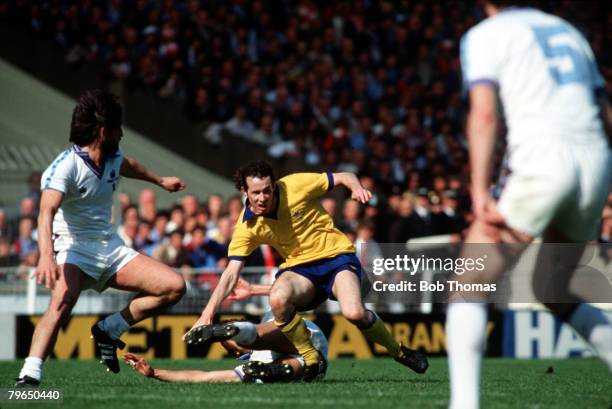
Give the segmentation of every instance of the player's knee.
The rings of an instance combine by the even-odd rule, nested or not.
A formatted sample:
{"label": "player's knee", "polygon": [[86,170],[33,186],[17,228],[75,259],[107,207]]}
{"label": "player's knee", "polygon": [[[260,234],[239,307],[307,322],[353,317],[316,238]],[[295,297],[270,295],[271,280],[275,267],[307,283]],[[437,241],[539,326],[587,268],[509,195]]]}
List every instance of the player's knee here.
{"label": "player's knee", "polygon": [[52,298],[51,303],[48,310],[49,314],[55,316],[60,319],[69,316],[74,306],[78,300],[79,296],[79,292],[73,292],[67,291]]}
{"label": "player's knee", "polygon": [[287,308],[287,304],[288,300],[286,296],[282,292],[278,291],[272,291],[270,294],[269,303],[272,310],[275,316],[277,316],[277,313],[283,313]]}
{"label": "player's knee", "polygon": [[170,291],[171,295],[171,301],[176,302],[177,302],[185,295],[186,291],[186,285],[184,279],[178,275],[177,279],[173,280]]}
{"label": "player's knee", "polygon": [[186,286],[185,282],[181,276],[176,275],[166,283],[166,287],[163,296],[164,300],[166,304],[173,304],[179,301],[183,297],[186,292]]}
{"label": "player's knee", "polygon": [[342,309],[342,313],[345,318],[350,322],[360,327],[366,320],[366,312],[362,305],[358,305],[347,307]]}

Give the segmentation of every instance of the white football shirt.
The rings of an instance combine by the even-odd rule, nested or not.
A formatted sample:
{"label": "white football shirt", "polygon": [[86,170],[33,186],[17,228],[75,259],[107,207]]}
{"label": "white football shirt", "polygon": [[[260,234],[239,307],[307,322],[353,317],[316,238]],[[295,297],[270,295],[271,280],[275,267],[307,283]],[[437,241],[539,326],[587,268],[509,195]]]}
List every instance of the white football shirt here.
{"label": "white football shirt", "polygon": [[111,223],[112,217],[113,195],[118,186],[123,155],[121,150],[106,159],[103,166],[99,168],[84,150],[77,145],[73,145],[60,154],[44,172],[41,179],[41,190],[52,189],[65,193],[60,207],[56,213],[53,222],[53,234],[60,236],[85,239],[104,239],[115,233],[115,226]]}
{"label": "white football shirt", "polygon": [[538,141],[559,141],[563,143],[587,144],[606,142],[595,96],[604,86],[603,78],[599,72],[591,49],[584,37],[572,26],[561,18],[530,8],[509,8],[481,22],[466,33],[461,42],[461,60],[464,80],[468,89],[475,84],[485,82],[497,86],[508,126],[508,142],[509,152],[525,144]]}

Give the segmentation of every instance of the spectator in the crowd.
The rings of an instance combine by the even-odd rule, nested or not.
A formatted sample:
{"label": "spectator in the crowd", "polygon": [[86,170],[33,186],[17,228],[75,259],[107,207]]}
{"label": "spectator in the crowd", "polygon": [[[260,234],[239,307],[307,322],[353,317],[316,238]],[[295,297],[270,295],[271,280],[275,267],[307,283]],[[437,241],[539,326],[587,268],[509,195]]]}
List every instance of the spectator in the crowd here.
{"label": "spectator in the crowd", "polygon": [[375,227],[371,221],[364,221],[358,225],[356,232],[356,238],[354,244],[356,248],[356,253],[363,266],[369,266],[373,265],[373,260],[377,258],[381,258],[383,254],[379,244],[374,239],[374,229]]}
{"label": "spectator in the crowd", "polygon": [[237,222],[239,217],[244,207],[243,203],[243,199],[239,195],[235,195],[228,199],[227,206],[228,216],[233,226]]}
{"label": "spectator in the crowd", "polygon": [[19,224],[23,218],[37,218],[37,203],[34,198],[28,196],[24,196],[19,202],[19,206],[18,213],[16,217],[9,221],[9,234],[11,234],[13,240],[17,237],[19,230]]}
{"label": "spectator in the crowd", "polygon": [[250,140],[256,143],[261,145],[268,146],[283,141],[279,134],[275,131],[274,126],[274,120],[273,116],[268,114],[263,116],[260,122],[259,127],[252,136]]}
{"label": "spectator in the crowd", "polygon": [[412,225],[414,217],[413,196],[406,194],[400,199],[397,211],[397,216],[389,226],[389,243],[404,243],[413,236],[413,229]]}
{"label": "spectator in the crowd", "polygon": [[427,188],[422,187],[417,190],[417,193],[414,203],[414,210],[411,223],[412,237],[422,237],[432,235],[436,233],[436,229],[434,225],[434,220],[431,211],[431,205],[429,197],[429,192]]}
{"label": "spectator in the crowd", "polygon": [[117,195],[119,203],[121,214],[123,214],[127,208],[131,205],[131,201],[130,196],[126,193],[121,192]]}
{"label": "spectator in the crowd", "polygon": [[168,239],[156,246],[152,253],[152,257],[157,260],[172,267],[179,268],[189,266],[189,251],[183,244],[183,234],[182,230],[178,229],[169,233]]}
{"label": "spectator in the crowd", "polygon": [[218,222],[217,234],[211,238],[222,246],[224,254],[224,257],[227,257],[227,252],[231,240],[233,229],[233,224],[229,216],[223,216]]}
{"label": "spectator in the crowd", "polygon": [[37,171],[33,171],[30,175],[28,179],[28,191],[22,197],[28,197],[32,198],[37,208],[38,202],[39,204],[41,194],[40,190],[41,182],[41,172]]}
{"label": "spectator in the crowd", "polygon": [[138,219],[135,220],[131,218],[126,220],[125,220],[123,224],[118,228],[117,232],[120,238],[122,239],[126,246],[138,250],[136,242],[138,232],[139,228],[139,223]]}
{"label": "spectator in the crowd", "polygon": [[9,225],[5,210],[1,208],[0,209],[0,238],[9,237]]}
{"label": "spectator in the crowd", "polygon": [[152,230],[152,225],[148,222],[142,219],[138,225],[136,236],[134,239],[134,248],[138,251],[148,256],[151,256],[156,244],[150,237]]}
{"label": "spectator in the crowd", "polygon": [[238,137],[242,138],[247,140],[252,139],[254,133],[256,129],[254,125],[247,117],[247,112],[244,106],[238,106],[235,111],[234,116],[230,120],[225,123],[225,130],[232,135]]}
{"label": "spectator in the crowd", "polygon": [[8,274],[7,270],[2,267],[15,267],[19,265],[20,261],[18,254],[12,251],[12,246],[9,238],[5,236],[0,236],[0,280],[3,280],[7,278]]}
{"label": "spectator in the crowd", "polygon": [[342,212],[342,218],[338,225],[339,229],[344,232],[355,232],[359,224],[359,219],[361,215],[361,204],[358,202],[351,199],[346,199],[344,202]]}
{"label": "spectator in the crowd", "polygon": [[208,237],[214,237],[217,233],[218,226],[218,222],[222,215],[223,211],[224,203],[223,199],[220,195],[216,194],[211,194],[208,198],[207,203],[207,207],[209,219],[205,227],[208,233]]}
{"label": "spectator in the crowd", "polygon": [[166,227],[169,220],[169,216],[168,212],[164,211],[159,211],[156,215],[151,231],[149,238],[156,245],[162,242],[166,235]]}
{"label": "spectator in the crowd", "polygon": [[30,253],[38,253],[38,245],[34,237],[36,226],[35,218],[26,216],[19,219],[18,230],[18,235],[13,244],[13,250],[19,257],[19,259],[23,261]]}
{"label": "spectator in the crowd", "polygon": [[201,227],[206,228],[207,224],[208,224],[209,216],[208,212],[205,206],[201,205],[196,212],[194,218],[197,226]]}
{"label": "spectator in the crowd", "polygon": [[151,223],[154,221],[157,211],[157,204],[155,191],[148,188],[144,188],[140,193],[138,203],[138,212],[139,218],[148,222]]}
{"label": "spectator in the crowd", "polygon": [[206,237],[206,232],[204,228],[198,226],[193,231],[191,241],[187,247],[190,252],[190,266],[196,268],[215,268],[219,266],[219,261],[223,259],[226,255],[224,247],[217,242]]}
{"label": "spectator in the crowd", "polygon": [[134,222],[138,223],[140,219],[139,215],[139,211],[137,207],[133,205],[129,205],[123,212],[122,217],[122,224],[124,224],[128,222]]}
{"label": "spectator in the crowd", "polygon": [[436,223],[437,229],[437,233],[442,234],[448,233],[459,234],[468,226],[459,207],[458,194],[453,190],[447,190],[442,191],[442,192],[438,209],[438,219]]}
{"label": "spectator in the crowd", "polygon": [[189,194],[182,197],[180,202],[182,207],[184,216],[188,218],[189,217],[195,216],[196,212],[199,208],[199,204],[198,200],[196,196],[192,194]]}
{"label": "spectator in the crowd", "polygon": [[166,230],[168,233],[174,231],[178,229],[182,231],[185,221],[184,212],[181,206],[174,206],[170,212],[170,218],[166,226]]}
{"label": "spectator in the crowd", "polygon": [[321,200],[321,204],[324,210],[335,220],[337,215],[337,200],[332,197],[323,197]]}

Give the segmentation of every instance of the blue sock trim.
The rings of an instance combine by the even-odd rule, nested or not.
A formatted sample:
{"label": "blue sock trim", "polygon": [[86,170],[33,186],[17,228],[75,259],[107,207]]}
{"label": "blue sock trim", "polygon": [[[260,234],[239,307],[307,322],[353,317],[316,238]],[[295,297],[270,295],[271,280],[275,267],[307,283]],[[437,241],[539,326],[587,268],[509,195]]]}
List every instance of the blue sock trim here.
{"label": "blue sock trim", "polygon": [[371,319],[369,324],[365,327],[360,328],[360,329],[365,330],[372,328],[378,318],[377,314],[373,311],[368,309],[365,311],[371,313]]}

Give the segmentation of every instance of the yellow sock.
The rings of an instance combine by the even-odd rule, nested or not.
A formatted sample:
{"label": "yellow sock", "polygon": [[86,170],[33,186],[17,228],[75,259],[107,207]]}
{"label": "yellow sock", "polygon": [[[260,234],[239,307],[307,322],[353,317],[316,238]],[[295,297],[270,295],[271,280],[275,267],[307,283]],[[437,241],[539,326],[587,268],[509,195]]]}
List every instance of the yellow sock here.
{"label": "yellow sock", "polygon": [[292,319],[292,320],[287,323],[274,321],[275,324],[293,344],[298,352],[304,359],[305,365],[313,365],[320,361],[319,353],[313,345],[310,336],[310,332],[301,316],[296,313]]}
{"label": "yellow sock", "polygon": [[368,340],[379,344],[383,346],[388,350],[389,354],[393,357],[399,356],[400,352],[400,345],[392,336],[385,326],[382,320],[372,311],[371,312],[375,316],[375,321],[371,327],[366,329],[361,329],[362,332]]}

